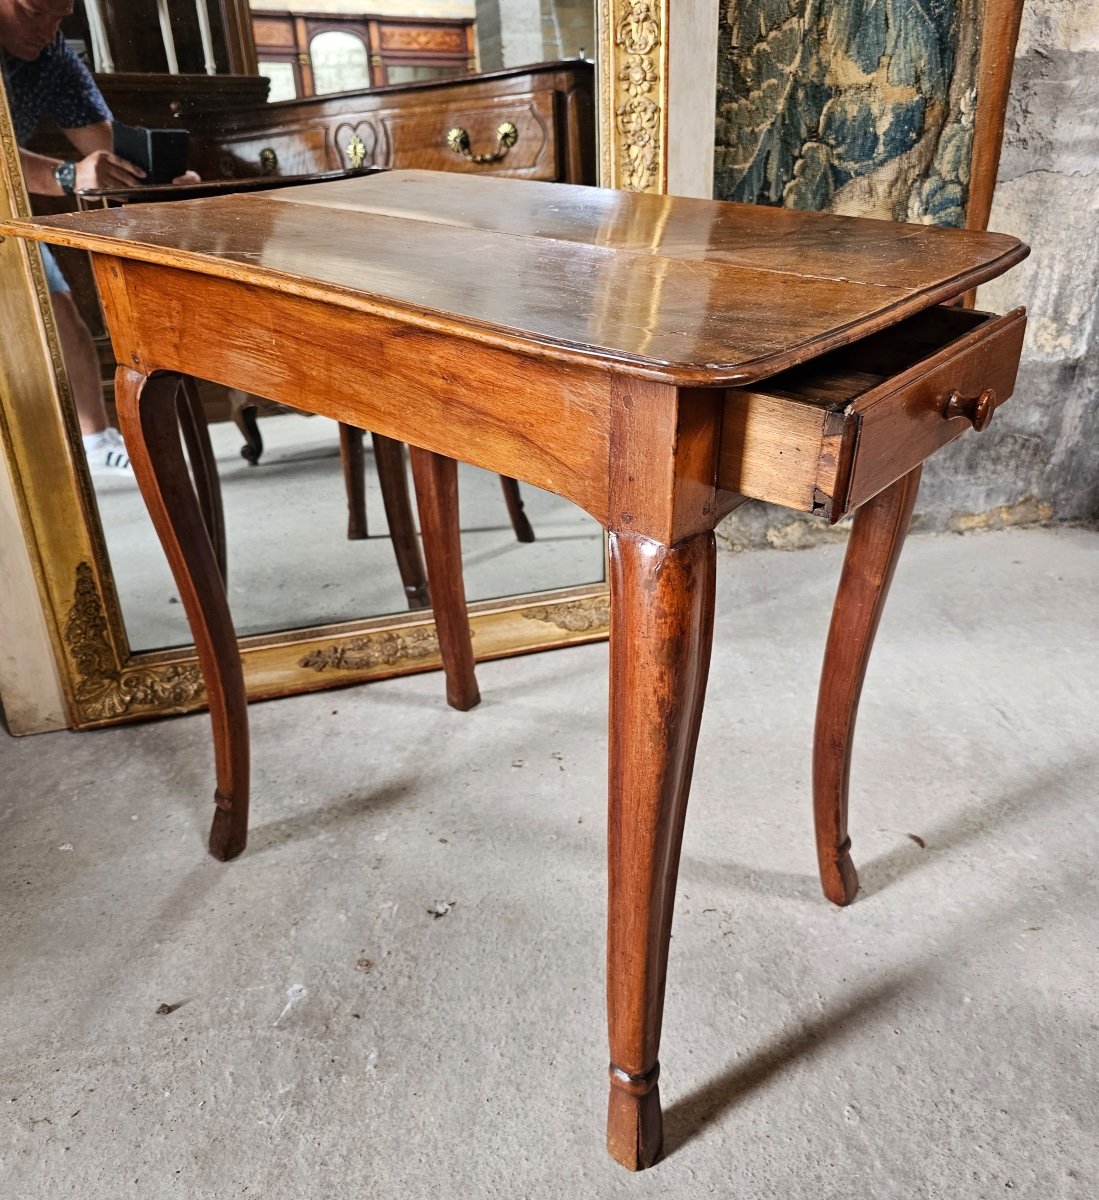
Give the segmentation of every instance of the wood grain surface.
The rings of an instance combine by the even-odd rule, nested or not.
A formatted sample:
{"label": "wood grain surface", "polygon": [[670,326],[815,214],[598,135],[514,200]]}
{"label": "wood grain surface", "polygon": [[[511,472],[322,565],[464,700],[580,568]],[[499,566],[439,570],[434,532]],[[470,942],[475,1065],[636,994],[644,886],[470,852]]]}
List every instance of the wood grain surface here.
{"label": "wood grain surface", "polygon": [[0,231],[195,271],[315,298],[332,305],[397,317],[410,325],[557,360],[613,363],[617,371],[685,385],[751,382],[855,340],[1001,273],[1029,252],[1018,240],[1002,235],[552,184],[415,171],[397,171],[287,190],[52,217],[0,226]]}

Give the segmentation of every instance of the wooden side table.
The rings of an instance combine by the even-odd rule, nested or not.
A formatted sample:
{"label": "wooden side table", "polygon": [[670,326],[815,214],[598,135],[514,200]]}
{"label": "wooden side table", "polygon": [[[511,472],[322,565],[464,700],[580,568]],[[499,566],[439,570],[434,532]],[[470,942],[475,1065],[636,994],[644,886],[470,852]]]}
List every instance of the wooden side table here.
{"label": "wooden side table", "polygon": [[860,505],[826,654],[815,784],[822,868],[828,893],[843,902],[853,890],[844,813],[853,721],[867,655],[926,457],[971,427],[981,429],[1013,388],[1025,320],[1022,310],[1000,317],[940,305],[1020,262],[1027,247],[999,235],[590,189],[416,172],[399,172],[310,188],[12,223],[1,230],[91,251],[117,356],[119,413],[140,486],[168,555],[194,632],[214,720],[217,785],[211,851],[226,859],[245,848],[248,796],[247,723],[243,680],[228,607],[170,416],[178,374],[196,373],[411,444],[450,703],[465,709],[478,699],[460,579],[453,460],[460,459],[559,493],[589,511],[609,531],[611,592],[608,997],[611,1057],[608,1149],[632,1170],[650,1166],[662,1150],[657,1057],[676,873],[713,632],[716,523],[749,496],[837,519]]}

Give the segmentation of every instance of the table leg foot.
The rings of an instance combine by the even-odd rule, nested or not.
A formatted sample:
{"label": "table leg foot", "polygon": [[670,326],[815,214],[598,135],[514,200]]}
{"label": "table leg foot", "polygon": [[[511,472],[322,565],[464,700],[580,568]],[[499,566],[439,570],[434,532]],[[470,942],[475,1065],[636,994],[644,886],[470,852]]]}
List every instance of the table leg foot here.
{"label": "table leg foot", "polygon": [[607,1129],[607,1150],[615,1160],[631,1171],[641,1171],[655,1164],[661,1156],[663,1143],[663,1123],[657,1079],[659,1068],[640,1078],[632,1077],[612,1065],[610,1071],[610,1084]]}
{"label": "table leg foot", "polygon": [[859,890],[859,882],[857,872],[850,854],[850,839],[844,846],[839,848],[835,858],[827,860],[823,857],[824,851],[820,851],[821,856],[819,863],[822,888],[826,898],[838,906],[846,906],[854,900]]}
{"label": "table leg foot", "polygon": [[855,724],[862,687],[875,636],[918,494],[921,470],[917,467],[860,507],[855,514],[829,630],[818,698],[813,759],[813,801],[819,869],[824,896],[841,907],[851,903],[859,890],[858,876],[850,856],[851,841],[848,835],[848,793]]}
{"label": "table leg foot", "polygon": [[223,862],[229,861],[241,854],[246,847],[247,837],[247,818],[242,822],[234,811],[224,809],[219,803],[220,797],[216,792],[215,801],[216,807],[208,842],[209,853],[216,859]]}

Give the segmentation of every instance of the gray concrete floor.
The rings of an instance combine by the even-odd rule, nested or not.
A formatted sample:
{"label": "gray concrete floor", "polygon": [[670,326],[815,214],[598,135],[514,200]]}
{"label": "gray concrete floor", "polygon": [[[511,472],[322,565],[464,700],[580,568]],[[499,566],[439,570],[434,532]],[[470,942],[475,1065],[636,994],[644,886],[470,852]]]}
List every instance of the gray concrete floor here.
{"label": "gray concrete floor", "polygon": [[703,1197],[1093,1197],[1099,1193],[1096,850],[1099,749],[1099,534],[1076,529],[912,539],[902,563],[867,684],[853,782],[853,839],[865,892],[849,910],[834,910],[817,892],[809,815],[809,750],[816,672],[841,548],[722,557],[714,664],[680,878],[662,1052],[668,1157],[651,1172],[631,1177],[602,1151],[606,1054],[603,1021],[605,646],[581,648],[482,666],[483,706],[468,715],[447,710],[437,674],[254,706],[255,802],[252,844],[241,860],[221,866],[204,855],[211,785],[210,741],[204,715],[95,733],[0,739],[0,1194],[10,1197],[508,1198]]}

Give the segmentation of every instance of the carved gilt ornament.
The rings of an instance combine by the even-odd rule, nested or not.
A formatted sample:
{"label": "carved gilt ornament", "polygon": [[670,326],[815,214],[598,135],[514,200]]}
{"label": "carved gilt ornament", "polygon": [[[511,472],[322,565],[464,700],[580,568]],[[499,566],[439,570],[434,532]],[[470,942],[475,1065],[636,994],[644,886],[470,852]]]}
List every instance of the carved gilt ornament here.
{"label": "carved gilt ornament", "polygon": [[82,562],[77,566],[73,602],[63,629],[63,637],[76,670],[73,694],[85,720],[93,722],[119,716],[134,709],[149,707],[177,707],[191,705],[205,691],[200,669],[194,663],[151,666],[119,667],[116,654],[110,642],[104,607],[90,563]]}

